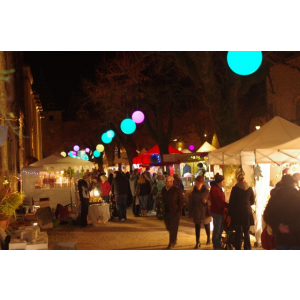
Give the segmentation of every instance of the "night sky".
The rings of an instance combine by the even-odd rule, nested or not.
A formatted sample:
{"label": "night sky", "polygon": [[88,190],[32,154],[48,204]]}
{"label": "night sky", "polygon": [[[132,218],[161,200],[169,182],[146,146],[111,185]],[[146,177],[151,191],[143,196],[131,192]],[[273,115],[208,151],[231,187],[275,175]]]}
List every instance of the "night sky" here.
{"label": "night sky", "polygon": [[[105,57],[109,57],[113,52],[89,51],[84,52],[74,51],[61,51],[57,52],[43,51],[29,51],[23,52],[24,56],[24,62],[30,65],[34,81],[33,88],[36,92],[40,93],[40,98],[45,111],[47,107],[48,102],[51,102],[51,96],[61,109],[67,110],[73,94],[80,92],[80,82],[82,78],[94,79],[95,68]],[[41,88],[41,86],[45,87],[46,86],[51,95],[45,95],[45,88]]]}

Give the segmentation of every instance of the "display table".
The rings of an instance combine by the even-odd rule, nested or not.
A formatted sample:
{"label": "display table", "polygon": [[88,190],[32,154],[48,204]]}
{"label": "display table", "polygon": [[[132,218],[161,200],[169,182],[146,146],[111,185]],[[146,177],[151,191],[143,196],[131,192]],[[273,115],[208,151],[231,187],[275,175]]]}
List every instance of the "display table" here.
{"label": "display table", "polygon": [[87,220],[89,221],[95,226],[98,224],[102,223],[106,223],[110,218],[110,205],[106,203],[101,203],[99,204],[91,204],[89,205],[88,214]]}

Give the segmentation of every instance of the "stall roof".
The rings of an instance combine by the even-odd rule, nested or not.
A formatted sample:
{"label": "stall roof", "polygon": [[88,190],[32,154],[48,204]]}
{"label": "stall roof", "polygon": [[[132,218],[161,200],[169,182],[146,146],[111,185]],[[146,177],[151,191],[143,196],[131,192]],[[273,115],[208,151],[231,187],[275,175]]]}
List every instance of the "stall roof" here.
{"label": "stall roof", "polygon": [[84,160],[70,157],[66,157],[58,160],[52,163],[46,164],[45,163],[44,168],[48,170],[51,169],[65,169],[69,167],[81,167],[85,168],[90,169],[93,167],[93,163],[89,161]]}
{"label": "stall roof", "polygon": [[54,154],[35,162],[23,168],[22,167],[22,171],[28,171],[32,170],[36,171],[39,170],[43,170],[44,165],[47,164],[52,163],[62,158],[62,156],[58,154]]}
{"label": "stall roof", "polygon": [[[154,154],[159,154],[160,152],[158,145],[156,145],[150,149],[142,154],[141,154],[138,156],[133,158],[133,164],[150,164],[151,162],[151,156]],[[182,153],[182,152],[169,145],[168,149],[169,153]]]}
{"label": "stall roof", "polygon": [[216,148],[206,141],[207,142],[202,143],[204,144],[195,152],[210,152],[218,149],[216,149]]}
{"label": "stall roof", "polygon": [[[300,137],[300,127],[278,116],[272,119],[258,130],[253,132],[245,137],[231,144],[209,153],[209,163],[212,165],[254,165],[257,163],[281,163],[281,160],[274,157],[268,156],[266,149],[275,149],[280,145],[291,141],[299,137]],[[264,155],[257,155],[258,149],[265,149]]]}

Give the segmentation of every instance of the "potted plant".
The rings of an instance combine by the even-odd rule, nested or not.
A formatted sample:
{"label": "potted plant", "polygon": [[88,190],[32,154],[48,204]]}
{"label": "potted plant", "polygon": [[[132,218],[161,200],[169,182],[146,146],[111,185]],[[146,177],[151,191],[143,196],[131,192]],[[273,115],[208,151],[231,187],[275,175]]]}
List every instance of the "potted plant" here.
{"label": "potted plant", "polygon": [[4,187],[0,192],[0,227],[1,227],[5,230],[7,227],[9,223],[10,218],[15,215],[15,212],[18,207],[23,204],[24,195],[22,192],[18,192],[13,190],[8,187],[8,182],[6,179],[3,183]]}

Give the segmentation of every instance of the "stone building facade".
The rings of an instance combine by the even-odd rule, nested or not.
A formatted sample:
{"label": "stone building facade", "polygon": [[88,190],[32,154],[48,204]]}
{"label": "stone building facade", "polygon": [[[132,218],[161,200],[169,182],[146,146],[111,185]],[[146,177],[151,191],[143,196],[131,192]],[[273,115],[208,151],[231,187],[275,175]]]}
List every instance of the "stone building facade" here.
{"label": "stone building facade", "polygon": [[270,73],[270,77],[266,79],[267,89],[268,117],[269,120],[275,116],[279,116],[296,124],[300,126],[300,55],[287,61],[285,65],[279,64],[271,68]]}
{"label": "stone building facade", "polygon": [[33,156],[37,159],[41,158],[42,149],[41,138],[41,114],[42,108],[38,96],[33,93],[31,87],[33,81],[29,67],[23,69],[23,57],[22,52],[0,51],[0,125],[7,129],[7,134],[0,148],[0,189],[5,179],[8,180],[11,187],[18,181],[20,171],[24,165],[25,167],[28,156]]}

